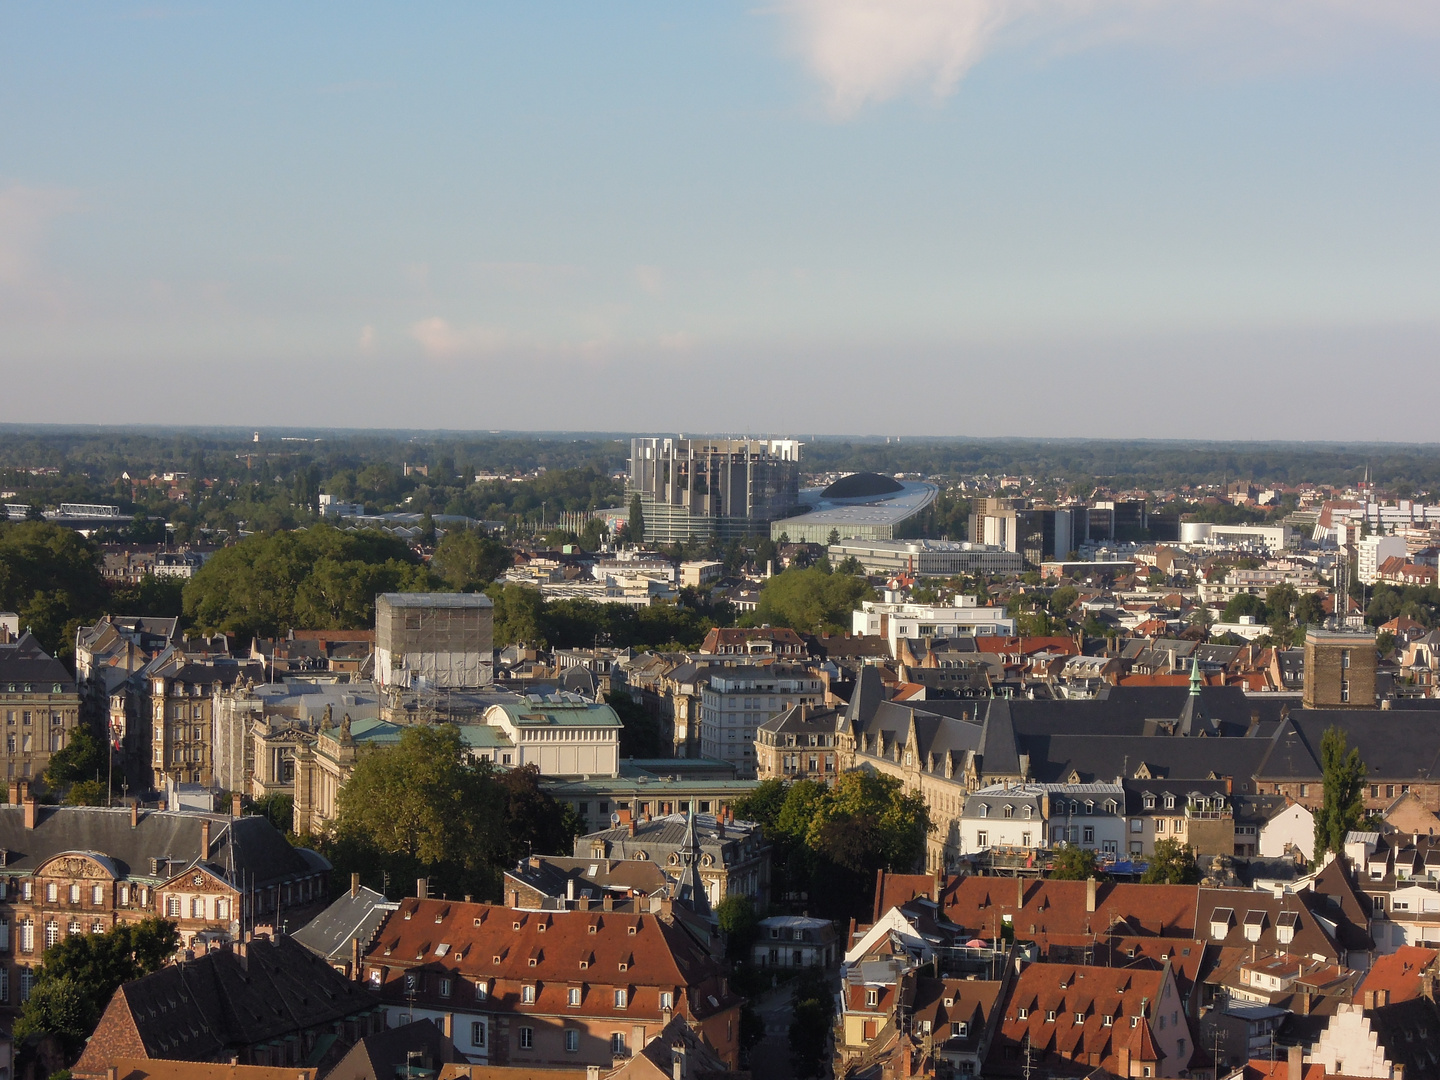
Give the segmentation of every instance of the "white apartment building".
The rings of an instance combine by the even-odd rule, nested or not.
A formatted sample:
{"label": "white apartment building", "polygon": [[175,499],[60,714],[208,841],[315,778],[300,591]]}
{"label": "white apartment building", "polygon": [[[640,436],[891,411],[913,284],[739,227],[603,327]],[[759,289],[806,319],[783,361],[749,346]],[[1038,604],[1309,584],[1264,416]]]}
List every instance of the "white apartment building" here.
{"label": "white apartment building", "polygon": [[1356,545],[1356,571],[1358,580],[1364,585],[1373,585],[1378,581],[1380,568],[1387,559],[1394,557],[1406,558],[1407,546],[1404,536],[1371,536],[1359,540]]}
{"label": "white apartment building", "polygon": [[1106,853],[1121,852],[1126,834],[1126,800],[1122,785],[1101,783],[1049,784],[1037,783],[1009,784],[1000,783],[983,788],[967,795],[960,822],[960,854],[969,854],[995,848],[1035,849],[1068,845]]}
{"label": "white apartment building", "polygon": [[1004,607],[981,607],[974,596],[958,595],[951,606],[909,603],[891,599],[895,594],[887,592],[887,599],[880,601],[863,601],[860,609],[852,612],[852,632],[858,635],[876,635],[886,637],[893,651],[900,638],[951,637],[965,635],[1012,636],[1015,632],[1015,622]]}
{"label": "white apartment building", "polygon": [[825,703],[825,684],[818,674],[806,668],[793,665],[773,664],[722,669],[713,673],[701,694],[700,724],[701,756],[731,762],[736,767],[738,779],[756,778],[755,738],[759,726],[781,711],[800,704],[812,706]]}

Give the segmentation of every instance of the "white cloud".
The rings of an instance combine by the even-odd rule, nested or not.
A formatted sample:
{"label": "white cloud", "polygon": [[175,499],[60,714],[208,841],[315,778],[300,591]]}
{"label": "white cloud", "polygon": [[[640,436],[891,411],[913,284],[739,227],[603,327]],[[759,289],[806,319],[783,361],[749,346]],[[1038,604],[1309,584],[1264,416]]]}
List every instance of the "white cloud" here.
{"label": "white cloud", "polygon": [[75,195],[69,191],[13,185],[0,190],[0,285],[19,286],[30,283],[36,271],[35,258],[49,222],[59,215],[76,208]]}
{"label": "white cloud", "polygon": [[1072,52],[1124,39],[1168,50],[1202,52],[1206,66],[1222,68],[1291,65],[1418,39],[1434,39],[1440,32],[1440,6],[1428,0],[1203,0],[785,0],[781,7],[794,49],[826,90],[832,111],[846,117],[866,104],[918,92],[940,99],[953,93],[967,72],[987,54],[1010,45],[1038,45],[1052,52]]}
{"label": "white cloud", "polygon": [[436,360],[453,360],[463,357],[486,356],[492,355],[507,344],[507,334],[499,328],[478,324],[457,327],[445,319],[437,316],[418,321],[411,326],[410,333],[429,357]]}

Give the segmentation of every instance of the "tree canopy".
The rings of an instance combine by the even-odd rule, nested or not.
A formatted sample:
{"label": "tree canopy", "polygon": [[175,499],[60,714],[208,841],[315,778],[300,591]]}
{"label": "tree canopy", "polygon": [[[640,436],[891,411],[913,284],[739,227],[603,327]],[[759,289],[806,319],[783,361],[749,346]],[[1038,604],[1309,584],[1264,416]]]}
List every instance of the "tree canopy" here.
{"label": "tree canopy", "polygon": [[509,549],[482,531],[469,529],[452,529],[439,541],[429,567],[448,587],[460,591],[477,591],[485,588],[513,564],[513,556]]}
{"label": "tree canopy", "polygon": [[1343,853],[1346,834],[1358,826],[1364,816],[1364,783],[1367,771],[1357,749],[1347,750],[1347,739],[1344,730],[1333,725],[1325,731],[1321,740],[1321,752],[1323,776],[1323,803],[1315,818],[1315,861],[1319,863],[1327,852]]}
{"label": "tree canopy", "polygon": [[73,649],[74,628],[85,618],[101,611],[107,594],[99,568],[99,554],[95,546],[72,529],[42,521],[0,522],[0,609],[18,613],[22,627],[29,628],[47,651],[56,656],[68,655]]}
{"label": "tree canopy", "polygon": [[1194,851],[1191,847],[1181,844],[1178,840],[1164,839],[1155,841],[1154,851],[1140,880],[1144,884],[1197,884],[1201,879]]}
{"label": "tree canopy", "polygon": [[31,1035],[56,1035],[72,1054],[93,1031],[116,988],[125,983],[160,969],[171,957],[180,943],[176,924],[159,918],[148,918],[136,923],[120,923],[103,934],[67,935],[45,950],[41,967],[36,970],[34,986],[13,1028],[18,1043]]}
{"label": "tree canopy", "polygon": [[874,593],[865,578],[834,572],[823,562],[815,566],[789,569],[768,579],[762,587],[757,610],[745,620],[752,625],[766,624],[789,627],[803,633],[842,633],[850,629],[851,614],[863,600],[873,598]]}
{"label": "tree canopy", "polygon": [[252,536],[215,554],[187,583],[183,592],[185,614],[204,632],[231,631],[241,636],[277,634],[294,627],[318,629],[358,629],[373,625],[375,596],[381,592],[424,591],[438,585],[405,543],[378,532],[345,533],[325,524],[304,530]]}
{"label": "tree canopy", "polygon": [[1106,876],[1099,868],[1098,859],[1095,850],[1071,846],[1058,849],[1055,853],[1050,877],[1059,880],[1084,880],[1094,876],[1099,881]]}

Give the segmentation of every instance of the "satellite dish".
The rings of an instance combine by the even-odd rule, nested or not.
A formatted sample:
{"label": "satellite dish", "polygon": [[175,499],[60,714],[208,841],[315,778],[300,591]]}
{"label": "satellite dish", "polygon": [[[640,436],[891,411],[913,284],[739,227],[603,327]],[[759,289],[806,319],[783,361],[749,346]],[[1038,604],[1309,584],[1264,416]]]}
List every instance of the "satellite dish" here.
{"label": "satellite dish", "polygon": [[610,816],[611,826],[620,824],[620,818],[618,812],[612,812]]}

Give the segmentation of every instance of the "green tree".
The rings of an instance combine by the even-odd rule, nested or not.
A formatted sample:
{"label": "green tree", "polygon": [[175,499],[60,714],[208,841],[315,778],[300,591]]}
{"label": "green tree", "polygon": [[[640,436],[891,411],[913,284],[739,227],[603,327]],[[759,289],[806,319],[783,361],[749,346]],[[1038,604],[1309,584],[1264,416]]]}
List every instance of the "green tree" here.
{"label": "green tree", "polygon": [[1382,657],[1388,656],[1394,649],[1396,645],[1396,639],[1393,633],[1386,631],[1382,631],[1377,634],[1376,641],[1376,647],[1378,654]]}
{"label": "green tree", "polygon": [[829,572],[827,567],[815,566],[802,569],[791,568],[767,580],[762,588],[757,609],[748,621],[757,625],[786,626],[805,633],[842,632],[849,629],[851,612],[857,608],[862,600],[873,598],[873,591],[864,578]]}
{"label": "green tree", "polygon": [[759,823],[767,836],[774,832],[781,812],[785,804],[789,789],[785,781],[778,779],[768,779],[759,782],[749,793],[731,802],[730,808],[737,820]]}
{"label": "green tree", "polygon": [[635,543],[639,544],[644,542],[646,525],[641,497],[638,493],[632,496],[629,508],[629,518],[628,522],[630,539]]}
{"label": "green tree", "polygon": [[547,647],[544,625],[545,602],[537,588],[516,583],[508,583],[503,585],[493,585],[485,591],[494,602],[493,621],[494,644],[499,647],[521,643],[538,649]]}
{"label": "green tree", "polygon": [[73,650],[74,628],[83,621],[90,621],[103,611],[106,592],[100,571],[98,549],[72,529],[42,521],[0,522],[0,609],[18,613],[22,628],[28,628],[49,653],[67,659]]}
{"label": "green tree", "polygon": [[1052,878],[1062,880],[1084,880],[1091,877],[1102,879],[1106,876],[1100,871],[1096,854],[1093,850],[1071,846],[1058,849],[1055,853],[1051,874]]}
{"label": "green tree", "polygon": [[827,546],[832,545],[836,545],[842,542],[837,528],[832,528],[827,539]]}
{"label": "green tree", "polygon": [[893,872],[911,873],[924,857],[926,839],[932,828],[926,803],[920,795],[906,793],[900,779],[854,769],[839,775],[832,787],[824,789],[817,800],[805,834],[807,844],[849,872],[869,874],[878,866]]}
{"label": "green tree", "polygon": [[1317,592],[1301,594],[1295,602],[1295,621],[1301,626],[1318,626],[1323,623],[1326,616],[1324,609],[1324,594]]}
{"label": "green tree", "polygon": [[36,970],[32,992],[13,1028],[17,1042],[34,1035],[56,1035],[71,1054],[76,1051],[93,1030],[118,986],[160,969],[173,955],[180,941],[175,924],[159,918],[149,918],[136,923],[122,923],[103,934],[69,935],[45,950],[41,967]]}
{"label": "green tree", "polygon": [[570,804],[560,804],[540,786],[540,771],[533,763],[521,767],[505,770],[498,775],[505,798],[505,822],[509,848],[504,857],[504,865],[511,865],[533,854],[567,855],[572,851],[574,839],[581,833],[581,822]]}
{"label": "green tree", "polygon": [[1321,739],[1321,750],[1323,781],[1323,803],[1315,818],[1315,862],[1320,862],[1327,851],[1342,854],[1346,835],[1357,826],[1364,816],[1364,783],[1367,771],[1357,749],[1348,750],[1345,732],[1336,725],[1326,730]]}
{"label": "green tree", "polygon": [[137,584],[114,587],[108,606],[110,610],[127,615],[160,618],[180,618],[183,614],[183,593],[185,579],[170,575],[158,577],[147,572]]}
{"label": "green tree", "polygon": [[294,830],[294,797],[277,791],[254,801],[253,806],[255,812],[265,817],[275,829],[283,834],[291,834]]}
{"label": "green tree", "polygon": [[789,1030],[792,1066],[795,1076],[804,1078],[825,1076],[829,1062],[829,1036],[834,1017],[834,1002],[828,978],[821,968],[805,969],[797,980],[792,996],[793,1017]]}
{"label": "green tree", "polygon": [[375,596],[382,592],[425,591],[436,584],[426,569],[402,542],[378,532],[343,533],[329,525],[317,525],[303,531],[252,536],[215,554],[184,586],[184,611],[203,632],[230,631],[240,636],[273,635],[295,627],[322,629],[358,629],[373,625]]}
{"label": "green tree", "polygon": [[456,727],[452,725],[410,725],[403,732],[398,744],[362,749],[350,778],[338,792],[334,850],[341,860],[336,869],[356,868],[373,877],[377,871],[388,872],[395,881],[409,881],[423,875],[437,878],[439,890],[453,894],[497,895],[498,871],[508,854],[507,795],[488,762],[471,759]]}
{"label": "green tree", "polygon": [[108,764],[107,748],[105,742],[94,734],[87,725],[82,724],[73,731],[67,744],[52,756],[44,776],[46,784],[53,789],[60,789],[80,781],[93,781],[103,776]]}
{"label": "green tree", "polygon": [[1049,608],[1052,614],[1061,619],[1065,619],[1079,599],[1079,590],[1074,586],[1066,585],[1055,589],[1051,594],[1049,600]]}
{"label": "green tree", "polygon": [[440,541],[431,560],[431,570],[449,587],[458,591],[475,591],[484,589],[513,565],[513,555],[509,549],[480,530],[464,529],[451,529]]}
{"label": "green tree", "polygon": [[751,898],[742,894],[730,894],[716,906],[715,912],[720,931],[725,935],[726,954],[732,961],[749,959],[751,948],[757,939],[759,932],[759,918]]}
{"label": "green tree", "polygon": [[1156,840],[1154,851],[1140,880],[1145,884],[1197,884],[1201,879],[1193,848],[1183,845],[1175,839]]}
{"label": "green tree", "polygon": [[621,721],[620,740],[620,753],[624,758],[654,758],[668,755],[659,721],[641,704],[634,701],[627,693],[611,692],[605,694],[605,701],[615,710]]}

